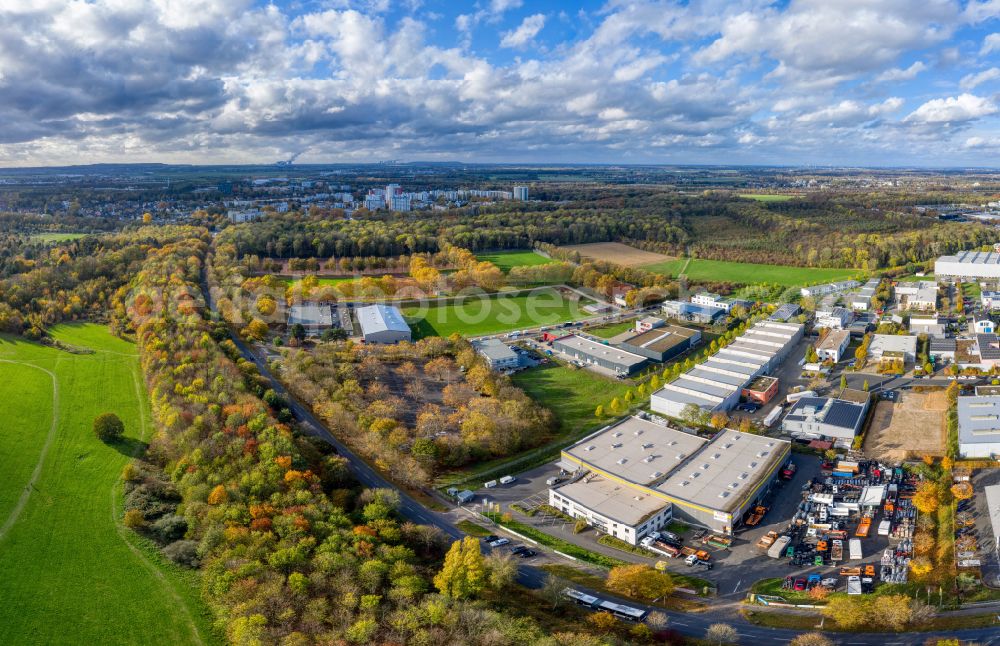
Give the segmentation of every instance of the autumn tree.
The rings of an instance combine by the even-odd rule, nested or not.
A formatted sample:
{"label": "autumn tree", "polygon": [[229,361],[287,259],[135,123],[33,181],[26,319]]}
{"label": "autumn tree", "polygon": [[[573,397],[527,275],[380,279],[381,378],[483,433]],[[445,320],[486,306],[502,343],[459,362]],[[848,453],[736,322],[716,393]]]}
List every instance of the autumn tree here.
{"label": "autumn tree", "polygon": [[921,513],[928,514],[932,513],[937,510],[940,502],[940,496],[939,489],[936,483],[929,481],[924,481],[919,484],[912,500],[913,504]]}
{"label": "autumn tree", "polygon": [[738,642],[738,631],[732,626],[725,623],[716,623],[709,626],[705,635],[705,641],[716,646],[722,646],[725,644],[734,644]]}
{"label": "autumn tree", "polygon": [[611,590],[630,597],[650,600],[662,597],[671,593],[674,587],[671,577],[667,574],[656,570],[648,565],[637,564],[620,566],[611,569],[607,576],[606,586]]}
{"label": "autumn tree", "polygon": [[973,496],[973,488],[971,484],[967,482],[959,482],[950,487],[950,491],[956,500],[967,500]]}
{"label": "autumn tree", "polygon": [[810,633],[801,633],[790,641],[789,646],[833,646],[833,642],[823,634],[818,632],[814,632]]}
{"label": "autumn tree", "polygon": [[714,429],[719,430],[724,429],[729,422],[728,414],[727,416],[726,413],[720,411],[713,414],[710,421],[711,425]]}
{"label": "autumn tree", "polygon": [[587,618],[588,623],[595,629],[601,632],[609,632],[615,629],[619,623],[615,616],[609,612],[605,611],[601,611],[590,614]]}
{"label": "autumn tree", "polygon": [[472,597],[481,592],[487,582],[487,574],[486,567],[477,538],[467,536],[462,540],[454,542],[446,555],[442,568],[433,579],[434,585],[443,595],[456,599],[462,599]]}

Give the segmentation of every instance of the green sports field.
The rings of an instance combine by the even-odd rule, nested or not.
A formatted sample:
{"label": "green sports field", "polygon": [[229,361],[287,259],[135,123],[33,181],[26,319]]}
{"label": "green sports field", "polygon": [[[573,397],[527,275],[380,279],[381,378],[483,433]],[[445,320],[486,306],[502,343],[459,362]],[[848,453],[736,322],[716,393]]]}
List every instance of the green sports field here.
{"label": "green sports field", "polygon": [[[358,278],[351,276],[344,277],[317,277],[317,285],[324,286],[335,285],[356,280]],[[301,278],[281,277],[282,281],[289,285],[292,285],[301,281]]]}
{"label": "green sports field", "polygon": [[[121,524],[121,469],[152,432],[149,409],[133,345],[112,337],[103,326],[77,325],[55,327],[54,336],[69,345],[94,349],[94,354],[74,354],[0,335],[0,399],[5,402],[4,423],[0,435],[0,555],[0,644],[140,644],[144,643],[207,644],[217,643],[197,587],[196,574],[176,567]],[[126,440],[116,445],[104,445],[92,435],[93,417],[108,410],[119,415],[126,425]]]}
{"label": "green sports field", "polygon": [[[684,272],[690,280],[701,281],[724,281],[742,284],[770,283],[785,286],[792,286],[841,280],[857,275],[860,270],[847,268],[823,268],[760,264],[700,259],[690,259]],[[642,269],[656,273],[664,273],[676,277],[689,260],[682,258],[643,266]]]}
{"label": "green sports field", "polygon": [[494,264],[506,273],[513,267],[518,266],[532,266],[552,263],[554,261],[531,250],[510,250],[496,252],[476,254],[476,258],[482,261],[487,261]]}
{"label": "green sports field", "polygon": [[402,311],[413,331],[414,339],[429,336],[449,336],[454,333],[469,337],[486,335],[582,319],[591,316],[581,308],[592,301],[573,301],[551,288],[520,296],[471,296],[463,302],[444,305],[432,305],[425,307],[405,307]]}

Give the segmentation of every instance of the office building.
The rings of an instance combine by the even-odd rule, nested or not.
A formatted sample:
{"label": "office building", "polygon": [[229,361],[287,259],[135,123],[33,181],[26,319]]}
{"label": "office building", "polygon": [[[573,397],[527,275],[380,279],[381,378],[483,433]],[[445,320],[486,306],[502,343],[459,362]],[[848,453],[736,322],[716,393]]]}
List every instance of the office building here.
{"label": "office building", "polygon": [[517,369],[520,365],[520,358],[516,352],[509,346],[498,339],[493,338],[474,340],[470,343],[478,353],[483,356],[492,370],[499,371]]}
{"label": "office building", "polygon": [[850,345],[850,332],[846,330],[836,329],[831,329],[816,346],[816,351],[821,361],[830,360],[835,363],[840,361],[844,353]]}
{"label": "office building", "polygon": [[867,399],[864,403],[836,398],[802,397],[795,402],[782,422],[782,431],[796,439],[832,441],[837,448],[850,448],[854,440],[863,425],[868,406]]}
{"label": "office building", "polygon": [[646,357],[578,335],[568,335],[555,339],[552,343],[552,348],[569,358],[576,361],[585,366],[598,367],[614,375],[630,375],[644,367],[649,362]]}

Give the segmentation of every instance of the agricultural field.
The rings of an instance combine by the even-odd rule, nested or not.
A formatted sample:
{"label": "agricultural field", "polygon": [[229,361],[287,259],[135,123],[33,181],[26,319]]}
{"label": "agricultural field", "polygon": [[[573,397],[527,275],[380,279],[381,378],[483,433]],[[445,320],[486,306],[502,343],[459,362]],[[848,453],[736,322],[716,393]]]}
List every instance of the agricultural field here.
{"label": "agricultural field", "polygon": [[798,196],[782,194],[739,194],[739,197],[754,200],[761,202],[781,202],[788,201]]}
{"label": "agricultural field", "polygon": [[579,253],[582,257],[599,261],[605,261],[631,267],[635,267],[657,263],[663,263],[672,259],[668,256],[639,249],[617,242],[602,242],[559,247],[566,251]]}
{"label": "agricultural field", "polygon": [[455,303],[405,307],[402,311],[413,331],[415,339],[431,336],[448,336],[454,333],[470,337],[479,336],[582,319],[591,316],[581,308],[593,301],[566,296],[554,289],[543,289],[521,296],[474,296]]}
{"label": "agricultural field", "polygon": [[[111,336],[105,328],[90,324],[55,327],[52,334],[67,345],[94,350],[89,354],[74,354],[0,335],[0,360],[4,379],[0,380],[0,395],[7,403],[0,447],[4,468],[0,472],[0,572],[4,602],[0,608],[0,644],[50,644],[54,643],[127,644],[158,642],[182,644],[218,643],[198,590],[196,574],[168,563],[159,552],[122,525],[120,472],[133,454],[141,450],[152,432],[148,407],[134,346]],[[91,426],[95,416],[108,411],[117,413],[126,425],[126,439],[108,446],[95,439]]]}
{"label": "agricultural field", "polygon": [[597,419],[594,414],[597,404],[605,404],[614,398],[623,396],[630,387],[628,383],[601,376],[591,371],[554,363],[550,363],[516,373],[512,377],[513,382],[536,401],[552,410],[559,422],[559,434],[581,433],[607,424],[606,420]]}
{"label": "agricultural field", "polygon": [[682,271],[690,280],[701,281],[723,281],[743,284],[770,283],[785,286],[791,286],[843,280],[859,274],[859,270],[848,268],[822,268],[761,264],[699,259],[677,259],[654,264],[645,265],[641,268],[656,273],[664,273],[675,277]]}
{"label": "agricultural field", "polygon": [[481,261],[487,261],[493,263],[505,273],[509,272],[511,268],[518,266],[532,266],[552,263],[554,261],[531,250],[509,250],[503,251],[476,254],[476,258]]}
{"label": "agricultural field", "polygon": [[33,241],[42,242],[62,242],[76,240],[89,234],[82,233],[39,233],[29,236]]}

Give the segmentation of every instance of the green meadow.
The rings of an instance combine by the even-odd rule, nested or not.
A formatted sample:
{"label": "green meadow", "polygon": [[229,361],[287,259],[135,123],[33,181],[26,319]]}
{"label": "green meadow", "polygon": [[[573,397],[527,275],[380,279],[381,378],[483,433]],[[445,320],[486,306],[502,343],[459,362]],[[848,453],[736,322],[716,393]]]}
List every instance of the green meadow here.
{"label": "green meadow", "polygon": [[849,278],[860,273],[858,269],[802,267],[723,261],[693,258],[689,260],[683,258],[642,266],[642,269],[656,273],[663,273],[676,277],[682,269],[689,280],[702,281],[723,281],[744,284],[771,283],[786,286],[792,286],[835,281]]}
{"label": "green meadow", "polygon": [[[67,345],[95,350],[90,354],[74,354],[7,336],[0,337],[0,397],[7,405],[0,437],[0,453],[4,466],[0,473],[0,606],[0,644],[141,644],[146,643],[213,644],[219,641],[211,630],[208,610],[200,599],[196,574],[167,562],[154,547],[123,527],[120,473],[132,455],[141,450],[152,433],[150,413],[134,345],[111,336],[106,328],[93,325],[56,326],[52,334]],[[92,434],[93,418],[103,412],[114,412],[125,422],[125,440],[113,445],[105,445]]]}
{"label": "green meadow", "polygon": [[82,233],[38,233],[30,236],[31,240],[42,242],[64,242],[79,239],[89,234]]}
{"label": "green meadow", "polygon": [[532,266],[552,263],[554,261],[531,250],[509,250],[489,253],[482,253],[476,254],[476,258],[482,261],[487,261],[492,263],[506,273],[512,268],[516,266]]}
{"label": "green meadow", "polygon": [[764,202],[784,202],[792,199],[797,196],[782,194],[740,194],[739,197]]}
{"label": "green meadow", "polygon": [[428,336],[449,336],[454,333],[469,337],[480,336],[577,320],[591,316],[581,308],[592,301],[571,300],[553,289],[546,289],[519,296],[471,296],[462,301],[445,304],[434,304],[424,307],[406,307],[401,310],[413,330],[414,338],[422,338]]}

